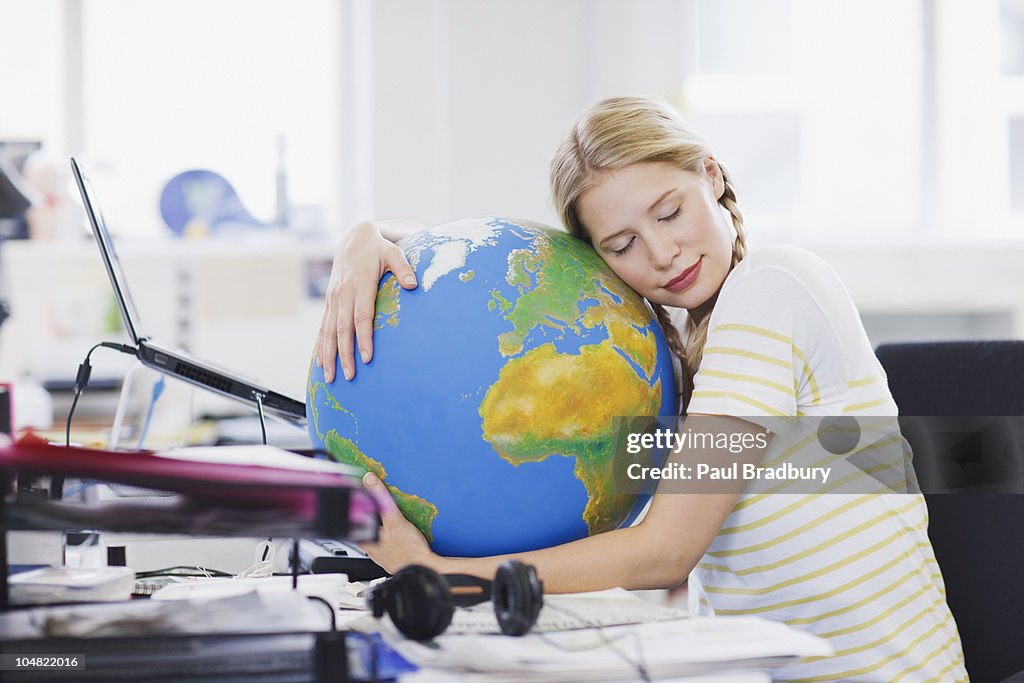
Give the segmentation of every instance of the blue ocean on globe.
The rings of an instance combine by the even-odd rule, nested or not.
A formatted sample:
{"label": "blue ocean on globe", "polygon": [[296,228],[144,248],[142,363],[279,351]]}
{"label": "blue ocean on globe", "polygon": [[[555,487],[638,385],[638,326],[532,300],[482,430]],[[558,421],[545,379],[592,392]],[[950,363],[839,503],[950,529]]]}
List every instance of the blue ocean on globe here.
{"label": "blue ocean on globe", "polygon": [[326,449],[336,459],[376,473],[384,481],[404,514],[425,534],[435,552],[451,556],[477,556],[523,551],[551,546],[615,528],[633,520],[648,498],[620,486],[628,457],[620,447],[622,417],[677,414],[677,399],[671,357],[660,327],[645,301],[623,284],[589,246],[564,232],[518,219],[478,218],[444,224],[413,235],[399,244],[416,271],[419,287],[403,291],[390,273],[380,281],[374,325],[374,358],[367,366],[357,362],[356,378],[346,382],[337,366],[333,383],[325,384],[323,371],[311,363],[307,388],[308,431],[315,447]]}

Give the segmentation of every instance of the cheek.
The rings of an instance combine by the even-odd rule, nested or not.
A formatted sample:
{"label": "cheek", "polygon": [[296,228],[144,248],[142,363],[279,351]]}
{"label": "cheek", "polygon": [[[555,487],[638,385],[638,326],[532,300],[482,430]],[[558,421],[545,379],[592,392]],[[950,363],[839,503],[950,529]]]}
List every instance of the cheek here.
{"label": "cheek", "polygon": [[631,263],[632,259],[621,257],[607,259],[606,262],[614,273],[625,283],[635,290],[639,284],[639,269],[635,263]]}
{"label": "cheek", "polygon": [[722,216],[709,212],[700,226],[700,232],[705,249],[709,252],[715,261],[722,261],[731,262],[734,237],[731,222],[725,220]]}
{"label": "cheek", "polygon": [[719,235],[727,250],[730,258],[732,252],[735,235],[731,215],[723,209],[719,208],[718,220]]}
{"label": "cheek", "polygon": [[706,286],[712,291],[717,291],[723,284],[730,271],[732,260],[732,234],[721,238],[716,246],[715,257],[711,262],[707,272]]}

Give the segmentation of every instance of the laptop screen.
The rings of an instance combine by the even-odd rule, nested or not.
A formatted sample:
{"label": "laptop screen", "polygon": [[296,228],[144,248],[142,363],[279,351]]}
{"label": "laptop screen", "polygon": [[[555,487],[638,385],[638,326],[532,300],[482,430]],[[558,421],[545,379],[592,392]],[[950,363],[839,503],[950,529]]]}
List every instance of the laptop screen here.
{"label": "laptop screen", "polygon": [[135,345],[146,336],[142,334],[139,322],[139,317],[127,285],[127,281],[116,253],[112,239],[108,231],[102,214],[90,184],[82,173],[76,160],[71,158],[72,170],[82,198],[84,207],[99,248],[119,305],[128,334]]}

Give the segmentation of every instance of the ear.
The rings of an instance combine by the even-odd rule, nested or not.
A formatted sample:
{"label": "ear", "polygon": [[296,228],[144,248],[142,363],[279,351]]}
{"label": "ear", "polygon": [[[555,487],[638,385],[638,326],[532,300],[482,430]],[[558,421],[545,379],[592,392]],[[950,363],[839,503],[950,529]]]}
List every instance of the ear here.
{"label": "ear", "polygon": [[709,155],[704,158],[704,169],[711,183],[715,199],[720,200],[724,193],[725,186],[724,175],[720,166],[713,156]]}

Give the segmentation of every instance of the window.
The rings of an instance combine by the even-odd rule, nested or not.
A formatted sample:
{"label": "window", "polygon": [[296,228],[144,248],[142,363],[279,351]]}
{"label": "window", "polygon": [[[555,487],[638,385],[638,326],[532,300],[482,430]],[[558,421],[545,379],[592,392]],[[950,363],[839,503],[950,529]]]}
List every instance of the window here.
{"label": "window", "polygon": [[684,84],[684,110],[733,174],[740,201],[750,224],[762,233],[791,233],[824,236],[908,234],[921,229],[923,149],[922,112],[922,19],[920,3],[874,1],[851,3],[834,0],[700,0],[698,7],[698,52],[694,71]]}
{"label": "window", "polygon": [[61,146],[65,132],[62,106],[63,72],[63,3],[59,0],[40,0],[36,2],[18,2],[14,0],[0,0],[0,25],[4,25],[4,36],[0,43],[0,62],[4,67],[0,72],[0,90],[3,94],[3,106],[0,110],[0,141],[39,141],[48,146]]}
{"label": "window", "polygon": [[168,179],[185,169],[208,168],[228,178],[251,213],[267,222],[275,218],[275,179],[280,155],[287,169],[290,203],[307,216],[318,212],[337,218],[340,157],[340,8],[333,0],[306,0],[301,6],[269,0],[132,0],[84,0],[80,3],[2,1],[8,32],[1,48],[5,63],[25,65],[0,75],[3,92],[18,92],[20,101],[4,107],[0,136],[41,139],[64,173],[68,154],[81,155],[98,188],[112,227],[122,233],[159,234],[164,228],[158,212],[159,193]]}
{"label": "window", "polygon": [[937,232],[942,235],[973,239],[1019,239],[1024,237],[1024,60],[1024,3],[1012,0],[985,0],[970,3],[936,0],[927,6],[934,8],[935,33],[936,137],[938,180],[935,202],[938,209]]}

